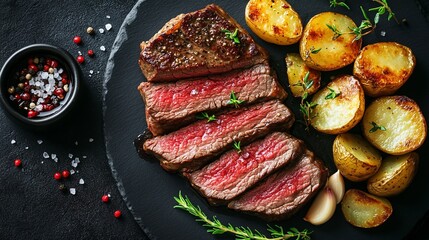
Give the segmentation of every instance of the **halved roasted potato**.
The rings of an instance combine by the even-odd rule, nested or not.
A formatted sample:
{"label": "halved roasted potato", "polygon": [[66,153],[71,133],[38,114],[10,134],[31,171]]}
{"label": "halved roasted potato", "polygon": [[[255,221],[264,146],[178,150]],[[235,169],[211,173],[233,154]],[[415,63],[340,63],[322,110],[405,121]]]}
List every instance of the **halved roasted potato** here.
{"label": "halved roasted potato", "polygon": [[401,155],[415,150],[423,144],[426,138],[427,132],[427,126],[426,121],[417,103],[413,100],[405,96],[385,96],[374,100],[366,109],[363,119],[363,133],[370,143],[383,152],[394,155]]}
{"label": "halved roasted potato", "polygon": [[[315,70],[308,67],[304,62],[301,57],[298,53],[287,53],[285,60],[287,68],[287,75],[290,89],[294,97],[302,97],[306,87],[307,86],[312,85],[306,90],[309,95],[311,95],[319,89],[321,80],[321,75],[320,71]],[[308,73],[307,84],[303,81]]]}
{"label": "halved roasted potato", "polygon": [[346,132],[355,126],[362,118],[365,108],[365,101],[364,92],[359,82],[355,77],[348,75],[344,75],[339,77],[338,77],[332,81],[324,88],[317,92],[313,97],[312,102],[317,105],[313,110],[311,117],[311,125],[317,130],[329,134],[338,134]]}
{"label": "halved roasted potato", "polygon": [[389,156],[384,159],[377,173],[368,179],[367,188],[369,192],[375,195],[385,197],[399,194],[403,191],[409,186],[412,181],[417,170],[419,160],[419,156],[416,152],[412,152],[407,154],[398,156]]}
{"label": "halved roasted potato", "polygon": [[338,69],[350,64],[355,60],[359,53],[362,43],[362,39],[353,34],[351,29],[356,28],[356,24],[347,16],[342,14],[331,12],[323,12],[312,17],[305,27],[300,43],[300,53],[302,58],[309,67],[322,71],[329,71]]}
{"label": "halved roasted potato", "polygon": [[247,24],[252,31],[262,39],[268,42],[280,45],[290,45],[298,42],[302,35],[303,28],[300,17],[298,14],[286,0],[250,0],[247,5],[245,11],[245,19]]}
{"label": "halved roasted potato", "polygon": [[393,94],[397,90],[406,82],[412,73],[415,66],[416,60],[410,48],[394,42],[381,42],[365,46],[362,50],[354,63],[353,74],[360,80],[361,84],[364,89],[366,94],[373,97],[389,95]]}
{"label": "halved roasted potato", "polygon": [[376,227],[383,223],[392,215],[393,209],[391,204],[388,199],[371,195],[360,190],[355,189],[351,189],[346,192],[343,198],[341,205],[343,214],[347,222],[348,222],[354,226],[364,228],[371,228]]}
{"label": "halved roasted potato", "polygon": [[341,134],[336,137],[333,144],[333,156],[334,162],[337,168],[344,177],[354,182],[363,181],[369,178],[373,175],[376,174],[382,163],[382,156],[371,144],[359,135],[347,133]]}

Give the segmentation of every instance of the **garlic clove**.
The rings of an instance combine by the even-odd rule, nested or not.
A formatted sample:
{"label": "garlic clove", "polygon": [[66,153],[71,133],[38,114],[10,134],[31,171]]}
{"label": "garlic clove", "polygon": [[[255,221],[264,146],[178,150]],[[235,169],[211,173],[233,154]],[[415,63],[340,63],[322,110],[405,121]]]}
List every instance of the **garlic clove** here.
{"label": "garlic clove", "polygon": [[319,192],[304,218],[305,221],[309,222],[314,225],[320,225],[326,222],[334,215],[336,207],[336,198],[334,193],[330,187],[327,186]]}
{"label": "garlic clove", "polygon": [[337,170],[337,172],[331,175],[328,180],[327,184],[334,193],[336,198],[336,202],[337,204],[340,203],[344,195],[345,191],[345,184],[344,179],[339,170]]}

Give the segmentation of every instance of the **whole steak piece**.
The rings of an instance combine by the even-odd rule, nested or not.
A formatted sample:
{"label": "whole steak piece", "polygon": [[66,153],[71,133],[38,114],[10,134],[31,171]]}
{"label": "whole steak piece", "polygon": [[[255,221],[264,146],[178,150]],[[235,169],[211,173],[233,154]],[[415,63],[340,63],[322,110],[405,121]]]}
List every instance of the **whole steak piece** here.
{"label": "whole steak piece", "polygon": [[227,204],[229,208],[245,212],[259,216],[268,221],[279,220],[289,217],[297,211],[313,197],[326,183],[328,175],[328,170],[320,160],[315,157],[313,153],[307,150],[304,154],[301,159],[294,164],[290,165],[268,177],[254,188]]}
{"label": "whole steak piece", "polygon": [[159,159],[163,168],[169,171],[178,171],[176,170],[189,171],[196,170],[215,157],[223,152],[232,148],[234,143],[239,141],[243,144],[248,143],[273,131],[278,130],[280,131],[289,129],[294,121],[293,113],[283,104],[278,100],[271,100],[271,101],[240,108],[228,110],[217,116],[215,121],[200,120],[171,133],[146,140],[143,144],[143,148],[147,153],[152,154]]}
{"label": "whole steak piece", "polygon": [[257,45],[247,31],[243,28],[219,6],[212,4],[200,10],[185,14],[181,14],[167,22],[160,31],[153,36],[149,41],[143,41],[140,46],[141,50],[139,61],[140,68],[148,81],[165,81],[206,75],[216,73],[228,72],[233,69],[249,67],[256,64],[264,62],[268,60],[268,53],[261,46]]}
{"label": "whole steak piece", "polygon": [[252,143],[243,148],[239,154],[236,150],[231,150],[224,154],[217,160],[213,162],[201,169],[191,173],[184,174],[189,180],[194,188],[195,188],[214,205],[227,203],[251,187],[262,179],[279,169],[291,163],[300,158],[305,148],[302,141],[286,133],[278,132],[274,132],[263,139]]}
{"label": "whole steak piece", "polygon": [[237,98],[244,101],[245,104],[251,104],[257,102],[273,99],[278,99],[283,100],[287,97],[287,93],[278,82],[276,75],[267,64],[259,64],[247,69],[242,69],[222,74],[206,76],[193,79],[182,80],[172,83],[159,83],[143,82],[139,85],[138,89],[145,103],[146,111],[146,120],[149,129],[155,136],[167,133],[180,127],[188,124],[196,119],[198,113],[207,112],[212,113],[224,107],[233,107],[234,105],[228,103],[230,99],[231,92],[234,91]]}

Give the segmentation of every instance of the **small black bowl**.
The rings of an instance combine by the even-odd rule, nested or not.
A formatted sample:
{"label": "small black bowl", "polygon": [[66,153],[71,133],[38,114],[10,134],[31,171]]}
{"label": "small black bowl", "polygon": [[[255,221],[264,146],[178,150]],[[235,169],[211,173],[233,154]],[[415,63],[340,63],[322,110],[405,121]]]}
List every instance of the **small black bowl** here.
{"label": "small black bowl", "polygon": [[[79,89],[81,74],[80,68],[75,60],[68,52],[61,48],[56,46],[45,44],[33,44],[23,48],[14,53],[6,62],[0,72],[1,101],[5,109],[14,117],[27,125],[44,127],[57,122],[65,116],[70,110],[76,101],[77,99]],[[37,116],[30,118],[27,115],[28,109],[26,110],[22,109],[18,106],[17,101],[13,101],[11,95],[15,95],[8,92],[9,88],[20,82],[16,74],[28,66],[28,58],[41,57],[48,59],[57,60],[59,68],[61,67],[67,75],[68,83],[68,91],[63,94],[64,98],[59,103],[59,105],[51,110],[46,109],[40,112]],[[19,92],[24,90],[18,87]],[[32,101],[30,99],[27,103]],[[39,69],[38,71],[44,71]]]}

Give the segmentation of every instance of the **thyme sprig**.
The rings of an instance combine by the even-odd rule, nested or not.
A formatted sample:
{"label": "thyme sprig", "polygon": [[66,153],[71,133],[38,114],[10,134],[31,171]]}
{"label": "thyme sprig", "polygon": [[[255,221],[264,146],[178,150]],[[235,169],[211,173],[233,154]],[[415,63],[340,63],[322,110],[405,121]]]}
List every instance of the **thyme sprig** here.
{"label": "thyme sprig", "polygon": [[239,44],[240,42],[238,35],[238,28],[237,28],[233,31],[235,32],[232,32],[226,29],[224,29],[220,30],[224,33],[225,33],[226,38],[234,41],[234,43]]}
{"label": "thyme sprig", "polygon": [[345,8],[349,10],[350,10],[350,7],[344,2],[337,2],[337,0],[330,0],[330,7],[335,7],[340,6]]}
{"label": "thyme sprig", "polygon": [[242,150],[241,149],[241,141],[235,142],[237,141],[234,141],[233,146],[236,151],[237,149],[237,153],[240,154]]}
{"label": "thyme sprig", "polygon": [[335,93],[335,90],[329,87],[328,88],[330,92],[325,96],[325,100],[331,99],[335,99],[337,97],[341,94],[341,91],[337,93],[336,91]]}
{"label": "thyme sprig", "polygon": [[389,22],[392,18],[399,24],[399,22],[395,15],[395,13],[393,12],[388,4],[387,0],[372,0],[375,2],[381,5],[382,6],[371,8],[367,11],[375,11],[377,12],[374,18],[374,22],[377,22],[378,24],[379,17],[385,13],[388,12],[388,16],[387,18]]}
{"label": "thyme sprig", "polygon": [[320,52],[321,50],[321,48],[315,49],[314,46],[312,47],[310,47],[310,51],[312,54],[316,54]]}
{"label": "thyme sprig", "polygon": [[295,86],[300,86],[303,88],[303,92],[301,97],[300,110],[303,115],[305,126],[306,124],[306,130],[308,130],[312,118],[316,117],[311,115],[313,114],[312,113],[317,104],[310,101],[308,101],[308,98],[309,94],[308,90],[313,86],[314,82],[313,80],[309,79],[309,76],[310,72],[307,72],[302,81],[302,82],[292,85]]}
{"label": "thyme sprig", "polygon": [[335,25],[327,24],[326,25],[330,30],[334,32],[334,36],[333,36],[332,40],[335,40],[343,34],[343,33],[338,30]]}
{"label": "thyme sprig", "polygon": [[242,103],[245,101],[241,100],[237,99],[237,98],[234,91],[232,90],[230,94],[230,100],[226,103],[228,104],[232,104],[237,108],[240,106],[238,105]]}
{"label": "thyme sprig", "polygon": [[376,130],[386,131],[386,128],[383,126],[381,126],[376,123],[372,121],[371,123],[373,127],[368,131],[371,133],[378,131]]}
{"label": "thyme sprig", "polygon": [[225,225],[218,220],[215,215],[210,219],[201,209],[199,206],[194,206],[187,196],[182,196],[181,192],[179,192],[179,196],[174,198],[178,205],[175,205],[174,208],[181,209],[189,213],[197,218],[196,221],[203,223],[203,226],[207,228],[207,232],[216,235],[227,233],[233,234],[237,239],[272,240],[283,240],[287,239],[304,240],[311,240],[310,235],[312,232],[305,229],[302,232],[295,228],[291,228],[285,233],[283,227],[276,225],[272,227],[268,225],[267,231],[271,233],[271,237],[268,237],[261,233],[257,230],[252,230],[248,227],[236,227],[230,224]]}
{"label": "thyme sprig", "polygon": [[196,116],[197,119],[207,119],[207,122],[209,122],[217,120],[214,114],[210,116],[208,113],[204,112],[201,113]]}

